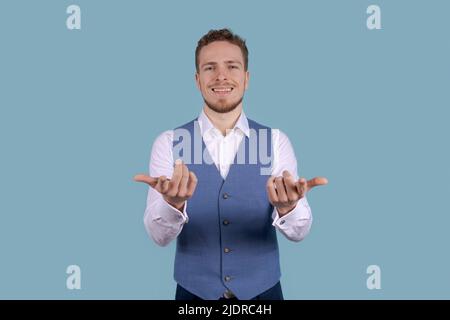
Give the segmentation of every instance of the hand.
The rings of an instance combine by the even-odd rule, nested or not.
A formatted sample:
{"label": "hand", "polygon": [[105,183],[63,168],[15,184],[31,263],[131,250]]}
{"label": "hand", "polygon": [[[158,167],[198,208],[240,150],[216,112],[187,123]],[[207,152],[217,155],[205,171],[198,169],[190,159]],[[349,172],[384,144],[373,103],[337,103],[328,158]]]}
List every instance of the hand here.
{"label": "hand", "polygon": [[305,196],[307,192],[316,186],[328,184],[328,180],[323,177],[316,177],[307,181],[303,177],[296,181],[295,181],[292,175],[285,169],[280,177],[271,176],[268,180],[266,186],[269,200],[279,213],[280,217],[285,215],[294,209],[298,201]]}
{"label": "hand", "polygon": [[135,175],[134,180],[138,182],[142,182],[146,183],[163,195],[164,200],[174,207],[181,211],[182,211],[186,200],[193,196],[197,183],[197,178],[193,172],[188,170],[187,166],[179,159],[175,161],[175,165],[171,180],[164,176],[157,177],[151,177],[143,174]]}

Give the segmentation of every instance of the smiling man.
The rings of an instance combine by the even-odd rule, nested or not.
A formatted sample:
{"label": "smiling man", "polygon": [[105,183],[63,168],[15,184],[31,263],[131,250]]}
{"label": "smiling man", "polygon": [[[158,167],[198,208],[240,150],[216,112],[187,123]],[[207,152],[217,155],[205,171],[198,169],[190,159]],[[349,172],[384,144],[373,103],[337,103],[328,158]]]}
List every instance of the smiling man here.
{"label": "smiling man", "polygon": [[[289,139],[283,132],[258,123],[246,117],[243,108],[243,98],[249,82],[248,59],[248,50],[244,40],[227,29],[210,31],[199,40],[195,54],[196,73],[195,80],[205,102],[199,117],[173,130],[166,131],[157,137],[152,147],[149,176],[143,174],[135,176],[135,180],[150,185],[144,219],[146,230],[157,244],[164,246],[177,238],[174,274],[177,285],[175,299],[180,300],[216,299],[265,300],[282,300],[281,277],[276,229],[291,241],[301,241],[309,232],[312,220],[311,210],[306,199],[307,192],[313,187],[327,183],[327,178],[317,177],[308,181],[297,176],[297,161]],[[260,159],[265,150],[270,152],[269,176],[262,173],[267,164]],[[193,161],[192,157],[200,149],[202,161]],[[200,143],[195,139],[196,133],[200,135]],[[252,157],[252,150],[256,150],[257,157]]]}

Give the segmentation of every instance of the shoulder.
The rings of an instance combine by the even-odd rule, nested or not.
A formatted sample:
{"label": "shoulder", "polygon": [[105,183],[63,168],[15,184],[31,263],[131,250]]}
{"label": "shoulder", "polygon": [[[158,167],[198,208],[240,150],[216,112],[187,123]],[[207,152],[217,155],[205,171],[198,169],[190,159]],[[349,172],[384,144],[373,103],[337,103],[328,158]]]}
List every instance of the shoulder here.
{"label": "shoulder", "polygon": [[162,132],[155,138],[155,139],[153,143],[152,150],[157,152],[158,150],[165,149],[172,146],[174,131],[172,130],[167,130]]}
{"label": "shoulder", "polygon": [[279,149],[277,150],[288,148],[292,148],[291,142],[290,141],[286,133],[279,129],[272,129],[272,138],[275,149]]}
{"label": "shoulder", "polygon": [[247,117],[247,119],[249,127],[252,127],[256,129],[260,129],[265,128],[263,129],[268,129],[273,130],[270,127],[270,126],[265,125],[251,119]]}
{"label": "shoulder", "polygon": [[171,145],[173,142],[174,136],[177,131],[177,130],[184,129],[189,129],[189,127],[193,125],[196,119],[195,119],[169,130],[164,131],[159,134],[154,141],[154,145],[158,145],[165,144]]}
{"label": "shoulder", "polygon": [[289,142],[289,139],[286,133],[279,129],[272,129],[272,135],[273,139],[277,141],[282,143]]}
{"label": "shoulder", "polygon": [[290,141],[286,133],[281,130],[277,128],[272,128],[269,126],[260,123],[253,120],[249,118],[247,118],[250,127],[253,127],[257,129],[261,129],[261,128],[270,130],[273,143],[277,146],[283,145],[290,144]]}
{"label": "shoulder", "polygon": [[250,127],[253,127],[257,129],[262,128],[269,129],[271,132],[272,138],[275,139],[283,139],[283,140],[287,139],[287,135],[282,131],[281,130],[276,128],[272,128],[269,126],[258,122],[249,118],[247,118],[248,122]]}
{"label": "shoulder", "polygon": [[193,126],[195,122],[198,119],[194,119],[192,120],[174,128],[174,129],[167,130],[162,132],[158,135],[154,141],[153,146],[153,148],[164,147],[169,147],[171,148],[173,143],[174,137],[177,139],[179,134],[186,130],[190,130]]}

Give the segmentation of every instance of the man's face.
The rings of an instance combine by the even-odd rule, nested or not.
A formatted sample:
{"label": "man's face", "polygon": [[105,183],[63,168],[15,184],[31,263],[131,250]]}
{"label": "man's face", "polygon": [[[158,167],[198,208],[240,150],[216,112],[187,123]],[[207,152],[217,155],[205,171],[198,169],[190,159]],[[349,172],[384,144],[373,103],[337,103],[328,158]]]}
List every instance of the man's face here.
{"label": "man's face", "polygon": [[196,74],[196,82],[207,106],[216,112],[223,113],[229,112],[235,109],[242,101],[244,93],[248,86],[249,75],[248,71],[245,71],[243,54],[238,46],[225,41],[215,41],[202,48],[199,54],[199,70]]}

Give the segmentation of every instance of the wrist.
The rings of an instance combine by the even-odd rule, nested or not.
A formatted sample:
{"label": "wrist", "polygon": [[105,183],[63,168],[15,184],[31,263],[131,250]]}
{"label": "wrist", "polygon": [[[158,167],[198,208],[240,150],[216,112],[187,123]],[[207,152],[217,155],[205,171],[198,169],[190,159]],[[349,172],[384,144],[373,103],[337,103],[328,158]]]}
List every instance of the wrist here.
{"label": "wrist", "polygon": [[170,200],[165,199],[166,202],[173,207],[181,212],[183,212],[184,206],[186,201],[181,202],[181,203],[174,202],[168,201]]}
{"label": "wrist", "polygon": [[276,207],[278,213],[280,217],[282,217],[292,211],[296,206],[296,204],[292,205],[294,206],[286,207]]}

